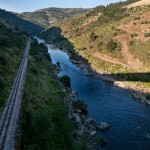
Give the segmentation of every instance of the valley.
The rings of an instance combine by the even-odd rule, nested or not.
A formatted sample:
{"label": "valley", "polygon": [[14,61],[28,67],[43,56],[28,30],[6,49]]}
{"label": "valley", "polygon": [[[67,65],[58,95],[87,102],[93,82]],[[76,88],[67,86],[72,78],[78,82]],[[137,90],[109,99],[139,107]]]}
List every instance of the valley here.
{"label": "valley", "polygon": [[[85,8],[67,7],[63,8],[49,7],[28,12],[14,12],[0,8],[0,117],[0,150],[8,150],[12,149],[21,150],[128,150],[148,150],[150,145],[150,122],[149,118],[150,112],[150,60],[150,4],[149,0],[127,0],[124,1],[102,5],[92,8],[91,7]],[[26,70],[19,69],[19,66],[26,66]],[[63,2],[66,6],[71,3]],[[25,65],[21,65],[24,59]],[[42,1],[38,0],[36,5]],[[8,102],[13,105],[8,106]],[[19,80],[16,79],[20,76]]]}

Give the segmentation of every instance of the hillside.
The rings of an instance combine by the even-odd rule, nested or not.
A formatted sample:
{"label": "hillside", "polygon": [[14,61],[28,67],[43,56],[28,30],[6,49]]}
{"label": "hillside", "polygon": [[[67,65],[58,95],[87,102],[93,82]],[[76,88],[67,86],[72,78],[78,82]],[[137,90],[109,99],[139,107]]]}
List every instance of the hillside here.
{"label": "hillside", "polygon": [[127,8],[138,7],[139,6],[143,6],[150,5],[150,1],[148,0],[142,0],[140,1],[139,1],[135,3],[128,5]]}
{"label": "hillside", "polygon": [[[84,14],[79,15],[70,19],[65,19],[53,26],[42,32],[41,37],[45,39],[48,42],[52,42],[60,45],[68,50],[72,54],[71,58],[79,60],[80,59],[79,55],[82,56],[83,60],[90,64],[91,69],[101,74],[111,74],[116,81],[121,80],[128,81],[123,83],[125,88],[129,88],[140,91],[146,93],[150,93],[150,79],[148,76],[150,61],[149,62],[150,36],[150,30],[149,26],[150,22],[150,7],[148,6],[142,7],[144,6],[127,9],[129,8],[126,7],[132,4],[136,4],[139,0],[128,0],[128,1],[111,4],[107,6],[99,6],[91,11]],[[74,53],[78,54],[78,58]]]}
{"label": "hillside", "polygon": [[2,104],[4,104],[9,95],[10,90],[11,90],[14,79],[17,73],[20,62],[23,55],[25,46],[27,41],[27,36],[22,31],[15,27],[9,24],[8,23],[6,20],[0,18],[0,116],[4,105]]}
{"label": "hillside", "polygon": [[17,16],[13,13],[0,9],[0,18],[2,18],[6,20],[11,24],[12,24],[17,27],[26,32],[28,35],[33,36],[38,35],[43,29],[43,28],[35,24],[21,18]]}
{"label": "hillside", "polygon": [[44,9],[41,9],[34,12],[25,12],[20,14],[20,18],[21,17],[36,24],[40,25],[40,26],[45,28],[56,23],[62,19],[67,18],[73,17],[73,16],[84,13],[90,11],[90,9],[74,8],[48,8]]}

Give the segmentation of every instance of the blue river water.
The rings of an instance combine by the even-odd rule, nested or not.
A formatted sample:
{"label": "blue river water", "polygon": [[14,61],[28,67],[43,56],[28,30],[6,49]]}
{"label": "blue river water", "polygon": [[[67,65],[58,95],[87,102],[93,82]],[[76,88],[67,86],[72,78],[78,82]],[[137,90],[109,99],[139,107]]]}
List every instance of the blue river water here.
{"label": "blue river water", "polygon": [[82,69],[76,66],[76,65],[69,61],[69,56],[64,52],[53,46],[47,44],[52,61],[53,65],[60,61],[62,71],[58,74],[59,76],[68,75],[71,79],[71,87],[74,91],[79,92],[75,99],[82,99],[88,106],[87,111],[88,109],[88,118],[93,118],[98,122],[96,123],[105,122],[113,126],[105,132],[99,131],[107,140],[108,144],[102,149],[107,150],[150,150],[150,106],[132,98],[132,95],[126,90],[116,87],[110,82],[106,82],[100,79],[93,76],[88,75],[87,69]]}

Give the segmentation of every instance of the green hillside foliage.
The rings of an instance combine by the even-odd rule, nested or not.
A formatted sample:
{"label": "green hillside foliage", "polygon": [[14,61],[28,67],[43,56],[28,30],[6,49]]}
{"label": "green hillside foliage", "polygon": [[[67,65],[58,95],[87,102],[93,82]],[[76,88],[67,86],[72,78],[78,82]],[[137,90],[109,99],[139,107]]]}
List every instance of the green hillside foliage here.
{"label": "green hillside foliage", "polygon": [[19,129],[18,136],[17,149],[20,150],[51,150],[74,150],[74,145],[72,140],[72,136],[73,126],[71,122],[68,118],[67,111],[64,104],[60,99],[64,97],[65,93],[62,91],[62,87],[59,84],[56,77],[53,72],[55,67],[51,64],[50,55],[48,60],[47,47],[42,44],[39,45],[35,40],[33,40],[31,46],[30,50],[27,70],[26,81],[24,88],[23,97],[23,104],[21,114],[21,123]]}
{"label": "green hillside foliage", "polygon": [[20,30],[7,23],[5,20],[1,19],[0,20],[0,115],[2,110],[4,102],[6,101],[8,97],[13,83],[19,67],[21,59],[23,55],[25,47],[27,40],[27,36]]}
{"label": "green hillside foliage", "polygon": [[42,27],[47,28],[47,27],[56,23],[62,19],[67,18],[73,17],[73,16],[84,13],[90,11],[90,9],[74,8],[46,8],[48,9],[43,9],[33,12],[25,12],[21,14],[22,16],[26,18],[30,21],[41,26]]}
{"label": "green hillside foliage", "polygon": [[31,36],[35,36],[39,34],[40,34],[40,33],[43,29],[43,28],[35,24],[21,18],[10,12],[0,9],[0,18],[2,18],[6,20],[11,24],[16,26],[27,33],[27,34]]}

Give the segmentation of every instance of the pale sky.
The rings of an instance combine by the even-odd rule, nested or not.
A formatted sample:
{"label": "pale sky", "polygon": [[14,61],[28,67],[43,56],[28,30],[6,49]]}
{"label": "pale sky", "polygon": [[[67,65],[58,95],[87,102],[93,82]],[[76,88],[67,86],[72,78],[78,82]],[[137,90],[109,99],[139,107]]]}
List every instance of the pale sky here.
{"label": "pale sky", "polygon": [[[120,0],[0,0],[0,8],[5,9],[9,11],[19,12],[34,11],[40,9],[51,7],[68,8],[92,8],[101,5],[106,5],[110,3],[119,2]],[[121,0],[123,1],[125,1],[126,0]]]}

